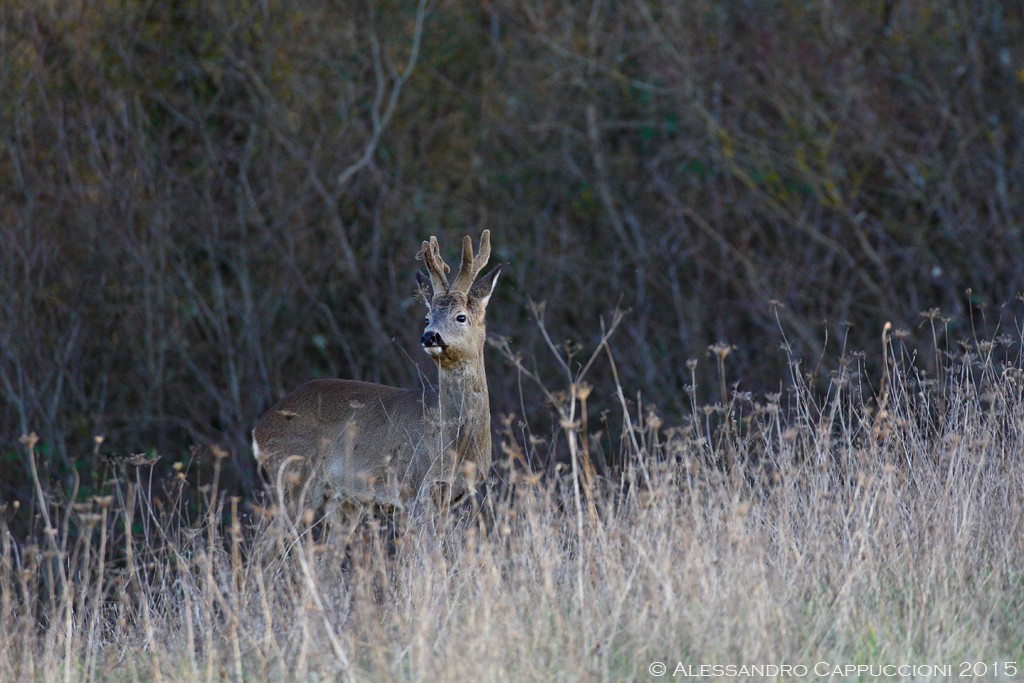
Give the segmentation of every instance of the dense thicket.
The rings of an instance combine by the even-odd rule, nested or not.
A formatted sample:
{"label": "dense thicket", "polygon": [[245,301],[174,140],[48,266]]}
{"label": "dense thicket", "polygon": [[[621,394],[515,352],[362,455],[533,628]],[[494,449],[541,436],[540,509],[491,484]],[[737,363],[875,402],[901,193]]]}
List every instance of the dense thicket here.
{"label": "dense thicket", "polygon": [[[254,481],[245,449],[252,423],[281,394],[309,377],[338,375],[409,386],[430,370],[416,347],[421,315],[411,296],[418,241],[436,233],[453,260],[459,236],[491,227],[502,274],[490,330],[550,372],[528,300],[545,301],[548,329],[589,353],[600,335],[600,318],[620,306],[630,311],[614,341],[622,384],[658,404],[667,420],[689,408],[687,358],[697,358],[696,383],[716,397],[720,379],[706,348],[719,340],[733,345],[727,379],[753,391],[777,390],[786,358],[778,352],[777,313],[798,353],[814,359],[827,345],[878,349],[881,324],[890,319],[910,336],[970,334],[970,324],[993,323],[1024,284],[1024,20],[1020,3],[973,0],[923,3],[901,0],[743,2],[739,1],[429,2],[421,23],[411,2],[354,3],[217,0],[187,3],[6,1],[0,9],[0,499],[29,498],[22,434],[35,430],[50,473],[68,482],[74,467],[102,478],[94,453],[153,449],[179,460],[191,444],[224,443],[241,485]],[[492,354],[489,369],[495,412],[543,411],[538,398],[521,400],[515,370]],[[946,317],[921,326],[920,312],[938,308]],[[595,406],[609,397],[599,385]]]}

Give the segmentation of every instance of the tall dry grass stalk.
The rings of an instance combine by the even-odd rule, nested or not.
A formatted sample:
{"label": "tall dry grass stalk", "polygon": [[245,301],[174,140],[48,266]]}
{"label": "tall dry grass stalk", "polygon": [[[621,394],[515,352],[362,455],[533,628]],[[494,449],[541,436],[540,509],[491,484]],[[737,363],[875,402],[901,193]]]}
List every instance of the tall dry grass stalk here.
{"label": "tall dry grass stalk", "polygon": [[[373,517],[325,536],[267,513],[242,522],[236,501],[219,496],[215,479],[206,490],[207,509],[192,522],[174,505],[155,505],[144,462],[108,496],[72,506],[41,499],[38,542],[18,546],[7,531],[7,518],[30,511],[6,509],[0,530],[0,678],[6,680],[310,680],[645,680],[650,662],[723,665],[959,665],[963,662],[1020,662],[1024,653],[1024,397],[1024,373],[1020,357],[998,362],[1001,343],[979,342],[947,362],[942,377],[923,377],[896,336],[888,333],[884,393],[874,396],[861,357],[843,358],[824,398],[815,398],[795,360],[788,390],[761,401],[739,393],[676,424],[628,404],[622,391],[621,477],[598,476],[581,460],[610,437],[582,432],[589,389],[548,393],[560,412],[572,406],[558,433],[580,462],[542,479],[525,465],[537,461],[541,441],[505,433],[506,485],[443,526],[426,521],[385,524]],[[578,390],[583,377],[567,374]]]}

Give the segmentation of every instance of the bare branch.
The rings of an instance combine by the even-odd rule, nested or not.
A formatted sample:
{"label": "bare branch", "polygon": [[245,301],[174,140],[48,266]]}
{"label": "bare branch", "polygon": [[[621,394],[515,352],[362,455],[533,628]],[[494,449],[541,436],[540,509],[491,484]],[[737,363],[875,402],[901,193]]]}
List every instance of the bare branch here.
{"label": "bare branch", "polygon": [[379,58],[379,47],[375,35],[373,36],[375,73],[377,74],[377,92],[372,113],[373,132],[360,158],[342,171],[337,180],[337,192],[342,191],[353,177],[369,164],[373,157],[379,144],[381,137],[391,120],[403,87],[412,74],[418,61],[424,24],[427,12],[427,0],[420,0],[418,4],[411,52],[408,62],[398,78],[394,79],[384,112],[379,111],[386,85],[380,74]]}

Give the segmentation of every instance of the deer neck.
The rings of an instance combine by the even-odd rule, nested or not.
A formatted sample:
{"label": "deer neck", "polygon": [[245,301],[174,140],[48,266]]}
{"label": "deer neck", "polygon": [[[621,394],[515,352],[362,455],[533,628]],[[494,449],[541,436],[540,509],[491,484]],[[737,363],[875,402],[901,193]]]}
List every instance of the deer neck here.
{"label": "deer neck", "polygon": [[487,469],[490,461],[490,424],[489,399],[482,351],[479,356],[456,367],[439,367],[438,404],[437,426],[443,450],[454,449],[459,455],[461,460],[472,460]]}
{"label": "deer neck", "polygon": [[447,368],[439,367],[439,396],[442,415],[447,419],[453,419],[463,415],[466,419],[479,417],[480,413],[488,416],[488,392],[482,352],[478,357],[456,367]]}

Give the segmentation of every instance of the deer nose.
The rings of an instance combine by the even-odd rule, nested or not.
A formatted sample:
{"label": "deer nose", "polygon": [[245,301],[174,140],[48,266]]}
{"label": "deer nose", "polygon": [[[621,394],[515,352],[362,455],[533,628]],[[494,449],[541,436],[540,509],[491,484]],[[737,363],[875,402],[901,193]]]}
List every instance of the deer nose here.
{"label": "deer nose", "polygon": [[440,334],[435,331],[426,331],[421,338],[421,346],[427,348],[434,347],[438,347],[442,348],[446,347]]}

